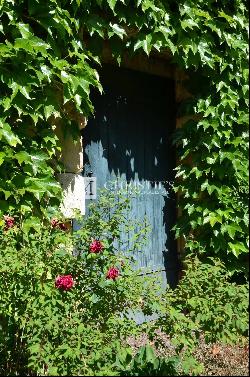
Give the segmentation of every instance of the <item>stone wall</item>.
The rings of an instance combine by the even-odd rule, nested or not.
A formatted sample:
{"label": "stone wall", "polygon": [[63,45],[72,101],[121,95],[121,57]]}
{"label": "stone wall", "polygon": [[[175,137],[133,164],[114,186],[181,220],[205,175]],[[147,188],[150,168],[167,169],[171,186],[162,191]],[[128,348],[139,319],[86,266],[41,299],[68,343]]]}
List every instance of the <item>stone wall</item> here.
{"label": "stone wall", "polygon": [[75,216],[74,211],[75,209],[80,211],[81,215],[85,215],[85,200],[84,179],[81,174],[84,166],[83,155],[83,144],[80,132],[87,124],[86,118],[82,115],[74,111],[74,108],[66,103],[65,110],[71,119],[77,122],[79,129],[78,135],[72,136],[69,132],[65,137],[64,132],[63,125],[59,120],[55,122],[55,133],[58,138],[61,149],[59,156],[58,156],[64,167],[64,171],[62,174],[58,174],[58,180],[61,184],[63,191],[63,200],[61,206],[62,214],[68,219],[73,219]]}

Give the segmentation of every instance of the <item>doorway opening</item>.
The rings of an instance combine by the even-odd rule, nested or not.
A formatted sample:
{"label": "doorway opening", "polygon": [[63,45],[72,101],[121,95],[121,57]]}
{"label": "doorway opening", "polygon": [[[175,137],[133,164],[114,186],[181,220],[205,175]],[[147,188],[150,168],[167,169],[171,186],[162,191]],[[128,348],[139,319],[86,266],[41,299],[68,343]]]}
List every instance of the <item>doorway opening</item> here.
{"label": "doorway opening", "polygon": [[[84,154],[84,176],[91,172],[96,179],[98,189],[115,187],[109,183],[116,182],[116,187],[127,185],[138,186],[141,190],[140,195],[132,201],[132,216],[141,220],[145,215],[150,222],[151,231],[148,242],[143,251],[139,249],[136,257],[140,267],[150,268],[151,271],[158,271],[170,286],[176,286],[178,278],[179,263],[176,243],[174,239],[174,234],[171,230],[176,220],[176,203],[175,194],[172,188],[176,163],[175,149],[172,144],[172,135],[175,129],[176,119],[175,94],[175,83],[174,79],[107,64],[104,63],[99,75],[104,89],[104,94],[93,92],[91,97],[95,110],[95,117],[90,118],[87,126],[83,132]],[[124,234],[125,239],[130,235]]]}

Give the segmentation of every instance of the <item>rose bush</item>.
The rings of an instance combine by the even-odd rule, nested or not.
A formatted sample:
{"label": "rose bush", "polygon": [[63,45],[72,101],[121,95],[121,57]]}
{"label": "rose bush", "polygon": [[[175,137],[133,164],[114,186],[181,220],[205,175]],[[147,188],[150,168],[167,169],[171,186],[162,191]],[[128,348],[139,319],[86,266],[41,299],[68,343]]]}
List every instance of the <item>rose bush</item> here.
{"label": "rose bush", "polygon": [[[1,358],[0,375],[124,375],[154,370],[155,375],[160,375],[162,367],[169,371],[173,365],[173,361],[169,360],[164,361],[153,358],[149,348],[146,353],[145,359],[140,356],[132,358],[132,351],[127,347],[126,338],[147,332],[151,340],[161,345],[157,332],[159,327],[169,335],[177,353],[185,351],[185,358],[181,356],[177,374],[184,375],[188,373],[200,375],[201,367],[191,355],[198,342],[199,336],[203,331],[208,341],[220,340],[234,342],[247,332],[247,287],[229,283],[227,270],[217,261],[214,265],[201,264],[197,259],[186,262],[188,268],[181,282],[175,291],[162,292],[160,278],[144,276],[132,268],[134,264],[133,251],[146,240],[146,223],[138,229],[138,224],[134,221],[136,243],[121,244],[120,234],[128,227],[131,231],[131,219],[129,215],[129,200],[118,193],[116,197],[103,194],[97,203],[92,204],[89,209],[89,215],[82,220],[79,231],[67,232],[58,224],[68,224],[59,215],[41,223],[36,232],[31,227],[27,233],[26,220],[12,214],[5,215],[0,221],[0,349]],[[139,311],[147,315],[158,313],[158,320],[138,325],[135,319]]]}
{"label": "rose bush", "polygon": [[[115,365],[117,350],[128,336],[135,335],[145,330],[145,325],[138,326],[135,319],[131,318],[131,313],[136,313],[140,310],[145,310],[149,313],[159,298],[158,293],[162,284],[153,277],[149,279],[139,275],[131,266],[133,255],[131,244],[129,254],[124,255],[119,248],[119,244],[121,227],[125,229],[128,223],[131,228],[131,220],[123,214],[129,212],[129,200],[121,196],[117,198],[103,195],[98,203],[94,204],[90,210],[89,216],[84,219],[79,230],[75,232],[66,232],[58,225],[66,223],[59,214],[50,220],[45,219],[35,233],[31,227],[28,233],[25,227],[25,220],[15,215],[15,227],[11,214],[0,223],[0,325],[2,330],[0,334],[0,350],[1,356],[0,373],[12,375],[114,375],[118,373]],[[138,232],[135,247],[145,239],[145,230],[142,226]]]}

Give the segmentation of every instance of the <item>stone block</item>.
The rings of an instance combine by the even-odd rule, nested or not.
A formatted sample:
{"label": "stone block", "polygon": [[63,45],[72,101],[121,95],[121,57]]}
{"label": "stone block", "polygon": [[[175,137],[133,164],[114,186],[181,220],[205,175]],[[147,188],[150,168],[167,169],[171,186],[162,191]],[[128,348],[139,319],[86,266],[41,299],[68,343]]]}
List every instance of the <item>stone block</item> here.
{"label": "stone block", "polygon": [[62,186],[63,194],[63,199],[60,208],[63,214],[67,218],[75,218],[75,210],[79,210],[81,215],[85,215],[85,193],[84,178],[81,174],[68,173],[58,174],[58,180]]}

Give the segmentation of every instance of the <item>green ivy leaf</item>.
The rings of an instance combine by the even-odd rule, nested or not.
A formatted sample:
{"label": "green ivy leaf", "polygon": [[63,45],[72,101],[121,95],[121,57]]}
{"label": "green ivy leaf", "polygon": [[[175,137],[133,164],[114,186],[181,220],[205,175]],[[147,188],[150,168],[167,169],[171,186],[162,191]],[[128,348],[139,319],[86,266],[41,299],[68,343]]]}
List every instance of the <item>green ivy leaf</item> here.
{"label": "green ivy leaf", "polygon": [[11,128],[8,124],[4,122],[0,119],[0,140],[3,139],[11,146],[16,147],[18,143],[19,144],[22,144],[19,138],[12,132]]}
{"label": "green ivy leaf", "polygon": [[222,217],[220,215],[213,213],[209,214],[208,216],[204,217],[203,224],[210,223],[211,227],[215,227],[214,226],[217,222],[221,224],[222,222]]}
{"label": "green ivy leaf", "polygon": [[144,48],[143,49],[147,55],[149,55],[152,47],[151,41],[152,43],[152,35],[146,35],[144,39],[137,41],[134,46],[134,51],[135,51],[140,48]]}
{"label": "green ivy leaf", "polygon": [[110,25],[111,31],[108,32],[108,36],[111,37],[115,34],[115,35],[119,36],[119,38],[123,39],[123,38],[126,34],[126,32],[122,27],[117,24],[113,24],[111,23]]}
{"label": "green ivy leaf", "polygon": [[0,152],[0,165],[5,161],[6,155],[4,152]]}
{"label": "green ivy leaf", "polygon": [[238,258],[241,253],[248,253],[249,251],[248,247],[242,242],[233,243],[229,242],[228,245],[229,245],[229,249],[228,252],[232,252],[234,256]]}
{"label": "green ivy leaf", "polygon": [[25,151],[21,151],[17,153],[14,156],[17,160],[20,165],[24,162],[30,164],[31,164],[31,162],[30,155]]}
{"label": "green ivy leaf", "polygon": [[113,12],[114,10],[115,6],[117,2],[117,0],[107,0],[109,6],[112,10]]}

